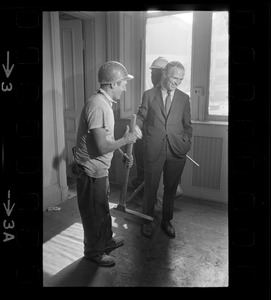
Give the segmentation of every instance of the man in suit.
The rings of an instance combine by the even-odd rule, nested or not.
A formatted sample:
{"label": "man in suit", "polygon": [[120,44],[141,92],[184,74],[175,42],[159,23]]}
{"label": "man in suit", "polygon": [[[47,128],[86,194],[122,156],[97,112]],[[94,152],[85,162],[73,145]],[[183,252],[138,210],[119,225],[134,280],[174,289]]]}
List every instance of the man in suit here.
{"label": "man in suit", "polygon": [[[143,156],[144,158],[143,149],[143,143],[142,139],[138,139],[134,145],[134,151],[137,167],[137,178],[136,178],[131,182],[134,188],[136,189],[144,180],[144,165]],[[163,71],[168,62],[164,57],[159,57],[153,61],[150,67],[151,73],[151,80],[154,87],[160,84],[161,79],[162,77]]]}
{"label": "man in suit", "polygon": [[[182,175],[186,160],[186,155],[191,147],[192,130],[190,108],[189,96],[177,88],[183,80],[185,74],[185,70],[182,64],[176,61],[172,61],[166,65],[160,85],[144,92],[141,104],[137,113],[137,124],[140,129],[144,126],[144,166],[145,170],[144,177],[145,181],[143,203],[143,213],[153,217],[157,191],[159,184],[160,177],[163,171],[164,192],[163,196],[162,215],[161,227],[170,238],[175,238],[175,230],[172,224],[175,194]],[[142,225],[141,231],[144,236],[148,237],[152,237],[152,223],[149,220]]]}

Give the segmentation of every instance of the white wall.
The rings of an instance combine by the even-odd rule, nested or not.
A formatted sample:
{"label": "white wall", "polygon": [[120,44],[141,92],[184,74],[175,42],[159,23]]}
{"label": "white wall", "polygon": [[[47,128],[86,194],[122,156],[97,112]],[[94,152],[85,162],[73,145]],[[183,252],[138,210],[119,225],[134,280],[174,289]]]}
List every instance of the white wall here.
{"label": "white wall", "polygon": [[57,176],[56,172],[52,167],[52,158],[55,153],[55,143],[54,130],[54,121],[53,114],[54,116],[53,105],[52,76],[49,75],[52,74],[52,69],[51,44],[50,30],[49,19],[49,14],[45,12],[43,20],[43,84],[43,175],[43,186],[49,186],[57,182]]}
{"label": "white wall", "polygon": [[[64,145],[64,134],[62,88],[61,78],[61,70],[54,57],[59,56],[60,59],[60,51],[59,38],[56,38],[56,31],[58,27],[58,17],[57,13],[44,12],[43,17],[43,209],[45,209],[49,206],[57,205],[62,201],[66,201],[68,189],[66,179],[66,171],[65,160],[63,160],[62,154],[65,148]],[[54,162],[60,162],[58,163],[54,164]]]}

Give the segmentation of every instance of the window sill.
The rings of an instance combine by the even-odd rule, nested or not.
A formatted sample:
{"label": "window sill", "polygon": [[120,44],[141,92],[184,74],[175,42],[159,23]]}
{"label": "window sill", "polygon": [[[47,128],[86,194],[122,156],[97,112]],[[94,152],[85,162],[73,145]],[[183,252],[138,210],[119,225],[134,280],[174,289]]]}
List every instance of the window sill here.
{"label": "window sill", "polygon": [[[205,121],[191,120],[192,124],[207,125],[215,125],[224,126],[228,126],[228,121],[211,121],[207,120]],[[116,118],[115,121],[120,121],[121,123],[121,121],[125,122],[130,121],[131,118],[127,118],[126,116],[126,118],[122,117],[123,118]]]}
{"label": "window sill", "polygon": [[192,122],[191,120],[192,124],[208,125],[217,125],[224,126],[228,126],[228,121],[200,121],[192,120]]}

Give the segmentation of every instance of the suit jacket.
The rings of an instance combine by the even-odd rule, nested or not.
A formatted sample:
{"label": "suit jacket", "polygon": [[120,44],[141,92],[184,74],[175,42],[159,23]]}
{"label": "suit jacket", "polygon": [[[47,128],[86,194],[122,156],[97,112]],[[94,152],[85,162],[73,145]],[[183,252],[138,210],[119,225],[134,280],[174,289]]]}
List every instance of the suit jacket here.
{"label": "suit jacket", "polygon": [[166,116],[162,95],[161,86],[157,86],[144,92],[141,104],[139,107],[137,114],[137,124],[140,128],[144,127],[143,135],[144,145],[144,157],[149,161],[153,161],[157,160],[162,150],[165,139],[167,139],[174,153],[178,156],[183,156],[190,150],[191,146],[192,129],[191,122],[190,105],[189,96],[176,88],[168,116]]}

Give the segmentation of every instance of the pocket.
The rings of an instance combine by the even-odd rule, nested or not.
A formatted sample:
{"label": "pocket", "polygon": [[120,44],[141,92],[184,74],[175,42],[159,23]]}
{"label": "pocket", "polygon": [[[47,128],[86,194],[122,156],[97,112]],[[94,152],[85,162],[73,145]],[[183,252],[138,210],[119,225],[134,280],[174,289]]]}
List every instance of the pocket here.
{"label": "pocket", "polygon": [[73,162],[73,163],[67,165],[66,170],[67,176],[71,178],[78,178],[82,176],[84,172],[83,168],[79,165],[77,163]]}
{"label": "pocket", "polygon": [[184,141],[182,139],[183,144],[183,148],[182,148],[186,155],[188,153],[191,148],[191,141],[190,140]]}
{"label": "pocket", "polygon": [[170,143],[171,146],[175,154],[178,155],[182,156],[187,154],[191,148],[191,140],[184,141],[181,136],[180,138],[180,135],[178,139],[173,139]]}

